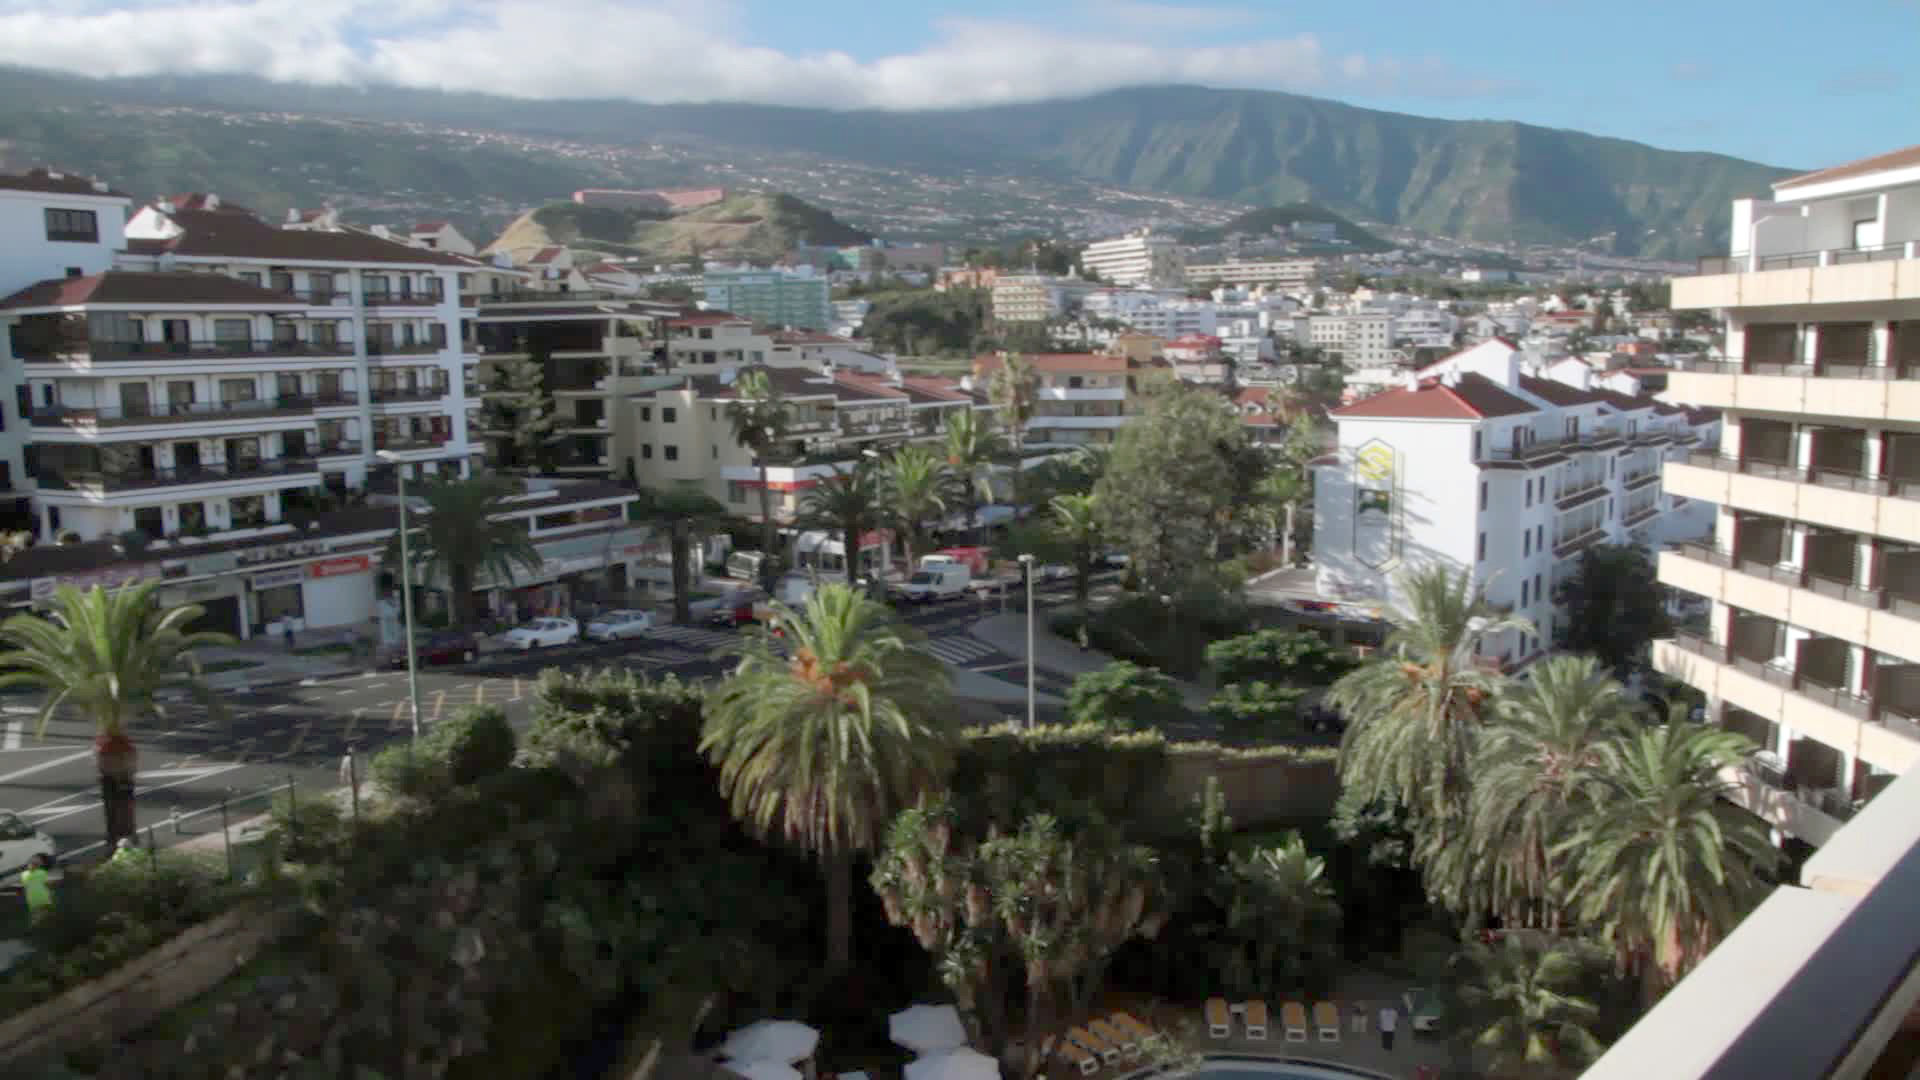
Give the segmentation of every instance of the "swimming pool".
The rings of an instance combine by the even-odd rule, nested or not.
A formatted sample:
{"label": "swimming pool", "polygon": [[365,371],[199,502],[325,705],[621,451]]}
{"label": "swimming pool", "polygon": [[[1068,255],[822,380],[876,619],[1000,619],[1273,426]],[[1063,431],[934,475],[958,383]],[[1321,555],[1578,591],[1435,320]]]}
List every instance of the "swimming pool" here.
{"label": "swimming pool", "polygon": [[1208,1058],[1187,1076],[1192,1080],[1252,1080],[1255,1076],[1267,1080],[1352,1080],[1376,1077],[1380,1074],[1328,1065],[1309,1064],[1251,1058]]}

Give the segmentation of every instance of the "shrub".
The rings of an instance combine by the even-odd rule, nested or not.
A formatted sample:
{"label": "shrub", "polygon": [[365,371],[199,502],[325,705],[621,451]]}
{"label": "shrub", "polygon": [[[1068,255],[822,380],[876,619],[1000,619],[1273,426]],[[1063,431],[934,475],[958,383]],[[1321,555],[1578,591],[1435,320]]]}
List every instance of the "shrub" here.
{"label": "shrub", "polygon": [[1206,647],[1206,662],[1220,684],[1261,681],[1310,685],[1327,685],[1336,680],[1354,665],[1350,654],[1333,650],[1321,636],[1311,631],[1269,628],[1212,643]]}
{"label": "shrub", "polygon": [[269,834],[277,851],[291,862],[306,863],[321,861],[338,851],[345,838],[346,822],[339,801],[331,796],[309,793],[303,796],[289,792],[281,792],[272,799]]}
{"label": "shrub", "polygon": [[1180,713],[1181,701],[1177,687],[1171,678],[1159,671],[1124,661],[1117,661],[1104,668],[1077,676],[1068,694],[1067,713],[1071,723],[1100,725],[1114,730],[1129,731],[1152,727]]}
{"label": "shrub", "polygon": [[1301,688],[1260,681],[1229,684],[1223,688],[1209,701],[1208,710],[1221,724],[1225,733],[1242,738],[1285,738],[1299,735],[1303,731],[1298,704],[1307,691]]}
{"label": "shrub", "polygon": [[423,751],[443,770],[447,782],[456,786],[468,786],[511,767],[516,753],[516,736],[503,710],[490,706],[475,706],[463,710],[451,718],[434,725],[421,741]]}
{"label": "shrub", "polygon": [[389,797],[402,799],[429,800],[445,789],[444,771],[425,752],[424,747],[410,747],[405,741],[388,746],[377,753],[371,762],[370,775],[376,786]]}

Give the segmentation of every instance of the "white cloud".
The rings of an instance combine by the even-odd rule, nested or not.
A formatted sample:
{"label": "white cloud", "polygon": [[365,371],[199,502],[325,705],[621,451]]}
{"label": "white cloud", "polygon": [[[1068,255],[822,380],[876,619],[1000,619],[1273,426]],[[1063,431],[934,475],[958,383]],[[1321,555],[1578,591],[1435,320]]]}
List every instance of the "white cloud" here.
{"label": "white cloud", "polygon": [[1043,100],[1130,85],[1175,83],[1409,97],[1481,95],[1504,89],[1494,80],[1466,77],[1436,61],[1329,53],[1313,34],[1232,38],[1221,44],[1168,45],[1158,40],[1174,24],[1220,30],[1241,13],[1233,8],[1188,8],[1126,0],[1093,0],[1115,15],[1105,23],[1086,19],[1071,33],[1025,23],[951,19],[935,22],[933,41],[915,51],[862,60],[842,51],[796,53],[742,43],[743,14],[728,3],[565,0],[140,0],[26,9],[0,1],[0,61],[92,75],[255,74],[278,80],[336,84],[384,83],[540,98],[616,97],[655,102],[731,101],[845,107],[916,108]]}

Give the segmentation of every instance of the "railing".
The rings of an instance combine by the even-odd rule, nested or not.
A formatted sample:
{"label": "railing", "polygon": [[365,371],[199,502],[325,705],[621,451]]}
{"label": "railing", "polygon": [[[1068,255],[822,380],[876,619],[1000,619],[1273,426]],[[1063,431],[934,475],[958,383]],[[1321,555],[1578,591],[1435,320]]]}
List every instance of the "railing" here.
{"label": "railing", "polygon": [[1612,428],[1582,433],[1578,435],[1551,439],[1542,439],[1516,449],[1511,446],[1492,446],[1486,453],[1487,458],[1495,460],[1526,460],[1558,454],[1595,450],[1623,440],[1623,436]]}
{"label": "railing", "polygon": [[406,436],[392,437],[376,434],[373,445],[376,450],[387,450],[404,451],[436,448],[448,444],[451,436],[443,434],[430,434],[418,436]]}
{"label": "railing", "polygon": [[285,396],[274,398],[219,402],[153,403],[139,406],[97,407],[53,405],[36,409],[31,416],[32,425],[38,427],[101,425],[134,425],[160,422],[229,420],[277,414],[298,414],[311,412],[317,402],[314,397]]}
{"label": "railing", "polygon": [[1556,558],[1565,558],[1586,548],[1605,534],[1605,529],[1603,525],[1593,527],[1556,542],[1552,550]]}
{"label": "railing", "polygon": [[1821,357],[1811,363],[1778,361],[1690,358],[1683,358],[1676,364],[1680,371],[1721,375],[1757,375],[1843,379],[1859,381],[1890,381],[1920,379],[1920,363],[1874,364],[1865,356]]}
{"label": "railing", "polygon": [[276,338],[253,340],[220,340],[184,342],[123,342],[79,339],[48,343],[16,343],[16,354],[25,362],[54,362],[83,355],[95,362],[128,361],[152,361],[182,358],[228,358],[306,356],[352,356],[355,348],[351,342],[316,342]]}
{"label": "railing", "polygon": [[1660,469],[1654,468],[1626,474],[1623,477],[1623,485],[1625,489],[1631,491],[1640,488],[1657,480],[1660,475]]}
{"label": "railing", "polygon": [[1556,492],[1554,496],[1556,508],[1563,511],[1573,509],[1593,501],[1605,493],[1605,481],[1595,478],[1580,483],[1576,486],[1570,486]]}
{"label": "railing", "polygon": [[445,345],[430,341],[409,343],[368,341],[366,353],[370,356],[393,356],[429,354],[439,352]]}
{"label": "railing", "polygon": [[329,288],[323,289],[296,289],[288,288],[273,290],[298,300],[303,301],[313,306],[327,306],[350,303],[352,298],[349,292]]}
{"label": "railing", "polygon": [[1915,257],[1914,244],[1910,242],[1897,242],[1866,248],[1841,248],[1765,255],[1709,256],[1699,258],[1697,272],[1701,275],[1724,274],[1902,260]]}
{"label": "railing", "polygon": [[844,435],[864,435],[900,433],[906,431],[909,422],[904,418],[881,420],[851,420],[843,417],[838,419],[838,429]]}
{"label": "railing", "polygon": [[318,463],[311,458],[277,458],[234,462],[218,462],[192,466],[111,471],[65,470],[43,470],[37,477],[40,487],[56,490],[91,490],[112,491],[215,482],[232,479],[316,472]]}
{"label": "railing", "polygon": [[429,401],[436,400],[446,396],[449,391],[448,387],[440,386],[426,387],[373,387],[369,392],[369,401],[376,404]]}
{"label": "railing", "polygon": [[1638,509],[1629,510],[1623,517],[1623,526],[1632,527],[1652,518],[1661,511],[1657,501],[1649,505]]}
{"label": "railing", "polygon": [[506,290],[496,293],[469,293],[462,296],[463,305],[471,306],[474,300],[481,305],[496,303],[524,303],[535,302],[550,303],[572,301],[582,302],[616,300],[631,301],[641,299],[633,295],[603,290],[554,291],[529,290]]}
{"label": "railing", "polygon": [[1853,470],[1824,466],[1805,467],[1759,458],[1740,458],[1709,450],[1698,450],[1687,453],[1684,464],[1727,472],[1734,472],[1863,493],[1908,498],[1920,498],[1920,477],[1890,476],[1868,476]]}
{"label": "railing", "polygon": [[444,299],[444,293],[431,290],[420,293],[374,292],[364,293],[362,297],[363,304],[367,306],[433,306],[442,303]]}
{"label": "railing", "polygon": [[1745,557],[1712,545],[1690,541],[1670,544],[1668,549],[1679,555],[1775,582],[1803,589],[1870,609],[1891,611],[1904,617],[1920,618],[1920,596],[1909,597],[1884,588],[1858,585],[1851,579],[1833,577],[1815,570],[1786,565],[1764,559]]}
{"label": "railing", "polygon": [[317,443],[312,446],[308,456],[319,457],[328,457],[350,455],[360,455],[363,451],[364,444],[359,440],[337,440],[331,442]]}
{"label": "railing", "polygon": [[[1898,706],[1853,693],[1841,687],[1829,686],[1817,678],[1798,672],[1777,660],[1764,661],[1732,653],[1723,645],[1691,633],[1677,632],[1673,638],[1674,644],[1683,650],[1758,677],[1769,683],[1864,721],[1881,723],[1890,727],[1904,716]],[[1910,734],[1920,738],[1920,725]]]}
{"label": "railing", "polygon": [[357,391],[349,390],[336,390],[316,394],[312,396],[313,404],[317,408],[352,406],[359,404],[359,395]]}

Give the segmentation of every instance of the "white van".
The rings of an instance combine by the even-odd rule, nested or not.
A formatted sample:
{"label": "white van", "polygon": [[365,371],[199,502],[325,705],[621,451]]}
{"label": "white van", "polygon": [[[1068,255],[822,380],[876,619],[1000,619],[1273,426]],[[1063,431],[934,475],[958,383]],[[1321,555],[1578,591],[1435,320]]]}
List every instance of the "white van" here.
{"label": "white van", "polygon": [[809,574],[788,573],[777,580],[771,600],[761,599],[754,604],[753,611],[755,621],[765,623],[771,611],[770,604],[775,601],[789,609],[797,612],[803,609],[815,590],[817,584]]}
{"label": "white van", "polygon": [[921,565],[898,591],[907,600],[921,602],[951,598],[965,593],[972,579],[969,567],[964,563],[947,556],[927,556],[921,560]]}
{"label": "white van", "polygon": [[758,582],[764,569],[767,558],[766,552],[752,550],[735,551],[728,556],[725,563],[727,574],[730,578],[747,581]]}

